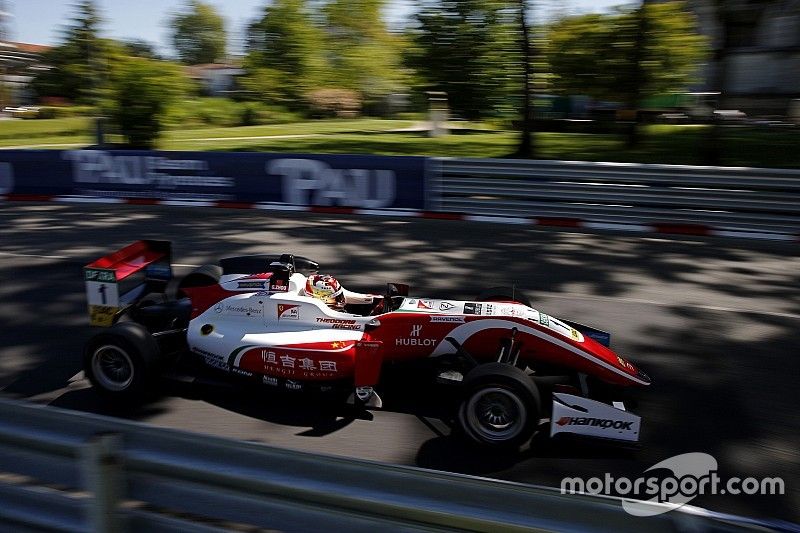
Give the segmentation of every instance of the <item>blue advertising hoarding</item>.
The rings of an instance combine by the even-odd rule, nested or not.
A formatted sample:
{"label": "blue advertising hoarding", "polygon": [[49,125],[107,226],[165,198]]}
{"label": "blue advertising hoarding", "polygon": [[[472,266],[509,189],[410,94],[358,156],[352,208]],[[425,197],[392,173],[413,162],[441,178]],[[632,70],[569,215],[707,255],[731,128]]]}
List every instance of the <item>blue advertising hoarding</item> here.
{"label": "blue advertising hoarding", "polygon": [[372,209],[383,208],[402,208],[421,209],[425,207],[425,176],[426,158],[346,155],[312,155],[256,153],[76,150],[68,151],[9,150],[0,152],[0,194],[17,195],[67,195],[184,200],[222,200],[240,202],[269,202],[299,205],[332,206]]}

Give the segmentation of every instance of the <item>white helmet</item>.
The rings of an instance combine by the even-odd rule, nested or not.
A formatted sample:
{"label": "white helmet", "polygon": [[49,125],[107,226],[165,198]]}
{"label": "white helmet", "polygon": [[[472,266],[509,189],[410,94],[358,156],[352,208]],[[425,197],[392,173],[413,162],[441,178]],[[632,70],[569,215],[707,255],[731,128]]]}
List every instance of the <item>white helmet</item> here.
{"label": "white helmet", "polygon": [[305,289],[306,295],[320,299],[328,306],[334,308],[340,308],[344,307],[344,289],[335,277],[327,275],[314,274],[308,277]]}

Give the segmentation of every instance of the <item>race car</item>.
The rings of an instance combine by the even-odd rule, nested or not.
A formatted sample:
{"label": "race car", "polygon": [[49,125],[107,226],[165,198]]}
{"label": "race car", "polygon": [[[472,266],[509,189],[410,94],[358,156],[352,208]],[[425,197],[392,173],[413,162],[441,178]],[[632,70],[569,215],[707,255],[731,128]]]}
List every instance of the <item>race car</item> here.
{"label": "race car", "polygon": [[408,285],[390,282],[382,295],[349,291],[333,276],[319,274],[318,262],[291,254],[242,256],[222,259],[218,265],[203,266],[179,280],[173,280],[169,241],[140,241],[85,266],[86,291],[93,325],[111,326],[94,335],[86,345],[83,364],[86,377],[101,394],[123,401],[137,401],[153,389],[155,380],[178,358],[194,358],[201,364],[227,375],[299,392],[349,390],[351,403],[360,409],[379,408],[383,402],[378,394],[383,374],[402,363],[421,363],[432,372],[419,372],[414,378],[451,386],[457,396],[454,426],[466,437],[479,445],[518,448],[549,418],[549,435],[570,434],[633,443],[639,440],[641,418],[627,411],[619,397],[626,388],[648,386],[651,378],[631,362],[610,350],[610,334],[581,324],[557,319],[533,308],[515,293],[492,289],[470,301],[411,296]]}

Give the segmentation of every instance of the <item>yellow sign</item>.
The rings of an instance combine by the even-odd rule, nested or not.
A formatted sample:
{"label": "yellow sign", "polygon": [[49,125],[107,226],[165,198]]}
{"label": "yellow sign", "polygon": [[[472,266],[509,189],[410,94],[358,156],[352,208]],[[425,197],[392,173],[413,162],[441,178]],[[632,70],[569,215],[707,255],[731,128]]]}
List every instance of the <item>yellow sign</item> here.
{"label": "yellow sign", "polygon": [[114,316],[118,312],[119,308],[115,307],[98,305],[89,305],[90,323],[91,325],[96,326],[108,327],[113,325]]}

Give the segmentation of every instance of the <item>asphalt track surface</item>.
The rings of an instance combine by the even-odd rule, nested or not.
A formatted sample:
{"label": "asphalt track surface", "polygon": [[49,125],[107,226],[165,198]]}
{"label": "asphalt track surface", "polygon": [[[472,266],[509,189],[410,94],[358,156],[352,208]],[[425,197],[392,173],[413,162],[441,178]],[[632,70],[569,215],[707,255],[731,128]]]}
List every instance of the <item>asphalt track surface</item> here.
{"label": "asphalt track surface", "polygon": [[[707,452],[718,459],[720,478],[781,476],[787,485],[785,496],[704,495],[691,502],[715,510],[800,522],[800,428],[798,382],[800,375],[800,257],[797,243],[594,233],[457,221],[152,206],[0,203],[0,389],[4,395],[57,406],[125,417],[153,424],[283,447],[556,486],[564,476],[637,476],[655,463],[684,452]],[[477,451],[450,437],[447,421],[411,412],[440,399],[414,387],[398,400],[383,396],[388,408],[372,413],[372,420],[345,418],[329,407],[308,403],[296,395],[194,384],[174,386],[162,400],[130,412],[101,403],[79,372],[82,344],[93,332],[87,325],[81,267],[93,259],[140,238],[173,240],[174,262],[184,271],[228,255],[287,251],[314,258],[352,290],[381,290],[387,281],[411,281],[413,295],[471,299],[485,287],[514,284],[528,293],[536,307],[554,316],[579,320],[612,332],[613,348],[642,366],[655,383],[641,393],[636,412],[643,417],[642,448],[633,452],[592,443],[557,444],[538,438],[519,455]]]}

